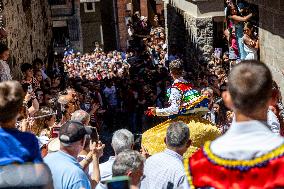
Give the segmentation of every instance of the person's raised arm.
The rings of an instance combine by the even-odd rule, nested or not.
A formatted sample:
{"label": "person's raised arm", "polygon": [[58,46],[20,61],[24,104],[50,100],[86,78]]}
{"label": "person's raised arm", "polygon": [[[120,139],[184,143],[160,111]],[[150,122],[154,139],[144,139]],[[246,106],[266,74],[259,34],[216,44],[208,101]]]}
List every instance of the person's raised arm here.
{"label": "person's raised arm", "polygon": [[[98,141],[97,144],[95,141],[91,147],[92,157],[93,171],[91,175],[91,182],[92,188],[95,188],[96,186],[99,182],[101,178],[100,176],[99,163],[99,159],[103,154],[103,150],[105,146],[105,145],[100,142],[102,141]],[[95,143],[95,147],[94,145]]]}
{"label": "person's raised arm", "polygon": [[29,109],[28,107],[28,111],[30,115],[34,115],[39,109],[39,103],[37,99],[35,98],[33,98],[32,101],[32,105]]}
{"label": "person's raised arm", "polygon": [[249,20],[252,16],[252,13],[248,15],[243,17],[241,17],[243,16],[233,15],[229,17],[235,21],[241,22],[245,22]]}

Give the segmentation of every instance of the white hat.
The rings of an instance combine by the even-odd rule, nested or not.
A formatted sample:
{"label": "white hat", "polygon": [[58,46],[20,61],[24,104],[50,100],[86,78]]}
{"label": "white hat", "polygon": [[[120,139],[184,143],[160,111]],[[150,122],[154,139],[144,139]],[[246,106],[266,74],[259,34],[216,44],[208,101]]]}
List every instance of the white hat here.
{"label": "white hat", "polygon": [[46,136],[41,136],[37,137],[40,149],[45,145],[48,144],[49,140],[50,139]]}
{"label": "white hat", "polygon": [[53,139],[49,142],[48,147],[48,153],[56,152],[60,150],[60,141],[58,137]]}

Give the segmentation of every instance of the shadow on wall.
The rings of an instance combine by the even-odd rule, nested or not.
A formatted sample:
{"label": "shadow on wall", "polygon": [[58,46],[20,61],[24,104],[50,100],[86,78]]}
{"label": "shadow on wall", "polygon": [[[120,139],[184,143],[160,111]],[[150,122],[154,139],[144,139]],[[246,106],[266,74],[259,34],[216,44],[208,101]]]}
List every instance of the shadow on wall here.
{"label": "shadow on wall", "polygon": [[197,74],[200,72],[199,65],[202,64],[207,64],[209,61],[213,52],[213,23],[212,18],[206,19],[198,19],[189,16],[179,9],[175,8],[169,4],[168,4],[167,8],[168,16],[167,22],[168,30],[169,55],[172,54],[181,53],[185,62],[185,70]]}

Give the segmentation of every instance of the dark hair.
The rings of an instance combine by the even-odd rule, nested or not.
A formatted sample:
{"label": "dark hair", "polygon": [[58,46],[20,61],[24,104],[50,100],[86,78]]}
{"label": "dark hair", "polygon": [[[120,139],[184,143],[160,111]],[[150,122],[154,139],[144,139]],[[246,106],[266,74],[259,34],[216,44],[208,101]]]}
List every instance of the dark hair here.
{"label": "dark hair", "polygon": [[181,147],[185,145],[188,142],[190,135],[188,126],[183,122],[181,121],[177,122],[175,122],[171,123],[167,130],[166,139],[167,146],[174,147]]}
{"label": "dark hair", "polygon": [[237,65],[233,68],[228,80],[228,89],[232,99],[235,108],[241,112],[246,115],[250,115],[259,109],[265,106],[272,94],[272,76],[270,71],[268,67],[263,63],[258,61],[252,60],[247,60]]}
{"label": "dark hair", "polygon": [[[227,19],[230,15],[231,17],[231,12],[232,6],[227,6],[226,15]],[[237,12],[237,15],[240,16],[241,16],[239,9],[236,3],[234,2],[232,2],[232,4],[235,8]]]}
{"label": "dark hair", "polygon": [[174,60],[170,62],[169,66],[170,72],[174,75],[178,76],[182,76],[183,70],[183,62],[181,60],[177,59],[178,60]]}
{"label": "dark hair", "polygon": [[27,71],[28,70],[33,68],[31,64],[27,63],[23,63],[25,64],[22,64],[20,68],[22,72],[23,73]]}
{"label": "dark hair", "polygon": [[0,54],[4,53],[4,52],[9,50],[8,46],[6,44],[0,43]]}
{"label": "dark hair", "polygon": [[244,26],[244,28],[246,28],[252,31],[254,30],[254,27],[252,23],[248,22],[246,22]]}
{"label": "dark hair", "polygon": [[34,66],[39,64],[43,65],[43,61],[39,58],[37,58],[33,60],[32,65]]}
{"label": "dark hair", "polygon": [[23,104],[24,96],[24,92],[21,85],[18,81],[6,81],[0,83],[0,122],[5,122],[9,121],[13,119],[17,116],[19,111]]}

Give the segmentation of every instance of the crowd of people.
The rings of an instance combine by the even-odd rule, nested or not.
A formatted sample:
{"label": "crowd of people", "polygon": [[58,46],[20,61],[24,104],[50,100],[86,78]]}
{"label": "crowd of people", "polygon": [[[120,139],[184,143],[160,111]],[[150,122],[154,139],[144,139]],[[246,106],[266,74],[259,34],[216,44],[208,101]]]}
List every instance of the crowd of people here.
{"label": "crowd of people", "polygon": [[[121,182],[127,185],[119,185],[123,188],[128,188],[128,184],[133,188],[189,188],[195,186],[200,188],[210,186],[215,187],[236,185],[245,188],[252,185],[260,187],[268,184],[272,188],[284,186],[282,177],[283,147],[284,139],[277,133],[272,132],[274,128],[263,121],[267,120],[267,112],[271,102],[276,102],[275,94],[271,73],[265,64],[255,61],[246,61],[235,66],[229,76],[228,81],[228,90],[223,93],[224,103],[235,112],[235,120],[225,134],[212,142],[208,143],[188,159],[183,159],[184,154],[192,143],[191,129],[182,121],[171,123],[167,129],[165,139],[166,147],[165,151],[156,154],[150,155],[145,148],[141,147],[141,152],[136,150],[133,132],[126,129],[118,129],[113,134],[111,144],[114,151],[114,156],[110,156],[106,162],[100,164],[98,160],[102,157],[105,144],[101,143],[95,127],[89,126],[91,118],[89,113],[81,109],[75,111],[76,103],[76,94],[74,90],[68,89],[64,97],[59,97],[59,101],[68,101],[62,116],[64,120],[60,127],[58,136],[48,144],[48,138],[44,141],[42,130],[39,140],[31,132],[35,129],[39,129],[40,124],[16,124],[24,108],[29,115],[36,115],[36,108],[33,96],[25,92],[21,84],[17,81],[4,81],[0,83],[0,121],[1,125],[0,132],[1,138],[0,142],[1,150],[0,165],[6,167],[5,171],[8,179],[0,182],[1,186],[17,187],[58,188],[112,188],[113,184],[117,186]],[[35,177],[28,176],[19,180],[15,181],[7,171],[12,169],[10,165],[29,169],[31,174],[35,174]],[[48,131],[55,121],[55,114],[45,114],[44,129]],[[156,113],[168,112],[168,109],[150,109]],[[272,177],[267,177],[266,172],[274,170]],[[231,179],[222,179],[225,174]],[[255,176],[262,179],[255,182]],[[110,180],[118,177],[123,180]],[[29,101],[28,95],[32,96]]]}
{"label": "crowd of people", "polygon": [[226,27],[224,33],[229,45],[230,59],[235,60],[258,60],[258,51],[259,47],[258,32],[257,12],[254,11],[247,3],[240,0],[236,1],[237,0],[226,0],[225,14],[226,18]]}
{"label": "crowd of people", "polygon": [[[264,162],[270,161],[281,167],[283,145],[284,141],[280,135],[284,136],[283,109],[282,100],[279,88],[272,80],[271,73],[265,65],[259,62],[249,61],[235,65],[230,60],[257,59],[258,41],[248,22],[240,33],[241,25],[253,16],[245,9],[231,1],[227,1],[226,14],[228,21],[228,29],[225,33],[229,42],[229,52],[217,57],[212,54],[212,60],[205,66],[201,66],[197,73],[179,71],[179,79],[190,82],[197,92],[208,99],[208,111],[202,115],[202,119],[217,127],[224,135],[212,142],[210,149],[206,143],[203,151],[198,151],[183,164],[183,156],[192,143],[191,138],[192,132],[185,122],[173,122],[166,128],[165,151],[151,156],[136,138],[145,131],[166,118],[151,117],[146,114],[149,106],[153,115],[160,114],[159,110],[172,106],[173,98],[168,96],[171,92],[173,72],[168,64],[174,61],[181,62],[182,55],[176,52],[168,53],[164,29],[156,16],[152,27],[148,22],[147,18],[135,13],[128,25],[128,32],[132,40],[128,52],[117,51],[105,52],[97,45],[93,53],[81,54],[70,49],[65,52],[63,61],[53,66],[51,70],[47,70],[44,62],[37,58],[31,63],[21,64],[22,78],[19,82],[11,80],[10,68],[6,62],[9,57],[9,48],[5,45],[0,43],[0,149],[0,165],[34,163],[28,168],[38,176],[26,178],[26,182],[5,182],[0,180],[0,184],[18,187],[19,183],[26,187],[33,185],[45,188],[112,188],[112,177],[123,176],[125,182],[130,178],[131,188],[189,188],[194,185],[198,188],[212,187],[219,188],[216,182],[223,183],[222,176],[215,177],[207,168],[211,166],[221,175],[232,174],[229,170],[240,170],[239,174],[254,174],[249,171],[254,164],[222,164],[223,160],[240,160],[249,161],[254,158],[258,161],[255,166],[259,169],[258,173],[262,174],[262,168],[270,170],[269,166],[263,168],[264,163],[258,159],[274,150],[277,152],[275,157],[264,158]],[[236,182],[240,188],[246,188],[253,180],[244,181],[235,175],[224,184],[225,188]],[[283,181],[275,182],[271,179],[262,179],[256,186],[262,186],[267,183],[271,184],[271,188],[284,186]],[[106,146],[111,146],[113,152],[106,162],[101,162]],[[103,144],[99,137],[105,132],[112,134],[111,143]],[[281,169],[273,176],[280,179]],[[231,169],[221,171],[219,166]],[[264,141],[271,141],[262,145],[258,145]],[[198,162],[199,158],[205,158],[203,162]],[[266,120],[268,127],[261,123]],[[206,162],[206,157],[212,158]],[[249,172],[243,173],[244,168]]]}

